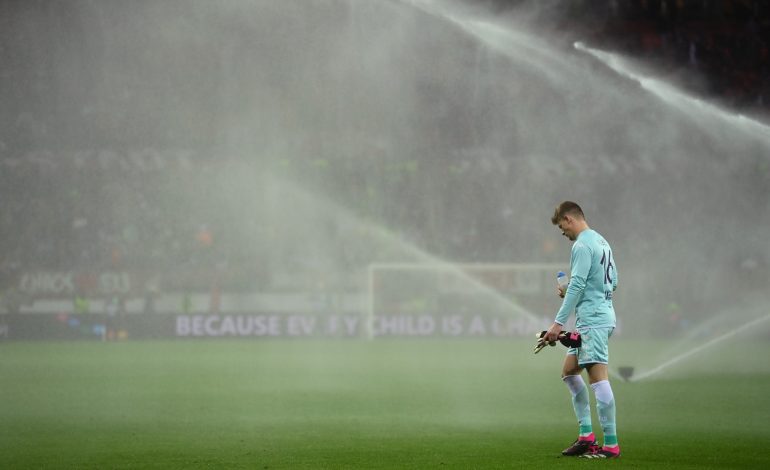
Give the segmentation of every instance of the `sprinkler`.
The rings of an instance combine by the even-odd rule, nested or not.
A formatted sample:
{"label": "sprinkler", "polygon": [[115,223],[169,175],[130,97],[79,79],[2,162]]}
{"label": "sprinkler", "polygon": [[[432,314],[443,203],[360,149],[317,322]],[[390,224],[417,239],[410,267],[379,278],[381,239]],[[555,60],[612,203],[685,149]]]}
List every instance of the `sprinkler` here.
{"label": "sprinkler", "polygon": [[634,367],[630,366],[622,366],[618,368],[618,372],[622,379],[626,381],[630,380],[632,376],[634,371]]}

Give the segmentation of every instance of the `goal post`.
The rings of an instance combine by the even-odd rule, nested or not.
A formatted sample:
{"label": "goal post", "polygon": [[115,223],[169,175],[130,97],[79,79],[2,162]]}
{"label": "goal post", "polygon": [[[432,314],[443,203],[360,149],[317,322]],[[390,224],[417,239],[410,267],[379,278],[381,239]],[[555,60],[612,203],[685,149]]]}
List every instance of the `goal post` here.
{"label": "goal post", "polygon": [[[552,263],[374,263],[368,266],[368,303],[364,321],[364,334],[369,338],[381,335],[383,322],[410,321],[415,318],[434,323],[446,316],[458,317],[458,323],[464,318],[479,316],[522,319],[530,323],[541,322],[547,308],[551,307],[557,271],[565,269],[563,265]],[[396,326],[387,331],[399,330]],[[457,327],[448,331],[456,331],[461,328]]]}

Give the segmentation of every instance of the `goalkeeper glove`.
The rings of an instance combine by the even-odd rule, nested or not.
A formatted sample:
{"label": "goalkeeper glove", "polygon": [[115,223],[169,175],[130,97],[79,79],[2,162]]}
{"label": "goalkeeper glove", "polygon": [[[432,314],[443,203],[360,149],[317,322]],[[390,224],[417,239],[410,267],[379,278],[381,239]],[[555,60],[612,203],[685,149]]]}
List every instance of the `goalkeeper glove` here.
{"label": "goalkeeper glove", "polygon": [[[579,348],[582,344],[582,338],[578,332],[573,332],[561,331],[558,335],[558,341],[568,348]],[[545,330],[535,335],[538,340],[534,349],[535,354],[539,353],[546,345],[555,346],[555,341],[547,342],[544,338],[547,332]]]}

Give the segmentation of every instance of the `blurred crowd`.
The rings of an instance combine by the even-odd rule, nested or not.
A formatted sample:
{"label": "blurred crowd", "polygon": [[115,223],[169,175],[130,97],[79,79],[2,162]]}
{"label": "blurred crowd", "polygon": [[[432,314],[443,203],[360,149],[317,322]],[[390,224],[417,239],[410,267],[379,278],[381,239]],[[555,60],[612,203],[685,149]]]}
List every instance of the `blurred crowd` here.
{"label": "blurred crowd", "polygon": [[[152,274],[174,265],[181,271],[194,271],[200,265],[216,266],[215,259],[220,258],[208,220],[215,220],[206,212],[205,193],[199,190],[200,177],[207,174],[207,166],[197,167],[194,172],[186,155],[164,154],[147,149],[129,154],[110,151],[70,153],[65,152],[33,151],[0,161],[0,197],[3,201],[3,210],[0,216],[0,279],[6,283],[18,283],[20,274],[32,272],[84,272],[127,271]],[[187,211],[184,206],[200,208]]]}
{"label": "blurred crowd", "polygon": [[[276,287],[282,274],[295,273],[296,288],[304,283],[302,272],[326,270],[322,277],[328,278],[347,270],[359,288],[369,263],[379,261],[416,261],[415,250],[424,249],[437,256],[458,261],[492,262],[512,259],[511,250],[532,251],[532,247],[518,247],[519,239],[504,243],[488,238],[515,228],[514,207],[490,200],[484,211],[477,210],[480,202],[464,192],[447,193],[445,188],[461,181],[468,188],[494,187],[503,192],[514,168],[512,162],[493,155],[453,155],[449,164],[428,165],[408,158],[388,163],[377,150],[359,153],[350,148],[347,156],[283,159],[273,162],[282,175],[255,169],[256,165],[219,155],[216,159],[191,152],[145,149],[120,153],[112,150],[72,152],[32,151],[0,161],[0,197],[5,205],[0,218],[0,287],[18,284],[20,274],[34,272],[131,272],[149,279],[162,276],[164,290],[208,289],[214,279],[233,291]],[[286,181],[302,181],[302,186],[278,189]],[[402,228],[388,239],[386,226]],[[330,201],[314,200],[318,194],[329,194]]]}
{"label": "blurred crowd", "polygon": [[[306,288],[315,281],[300,273],[314,273],[326,282],[343,273],[350,277],[335,281],[345,289],[365,278],[367,264],[374,261],[414,261],[420,251],[457,262],[564,262],[567,249],[547,222],[551,201],[558,201],[578,170],[607,165],[614,176],[598,191],[591,187],[574,188],[575,199],[593,201],[595,212],[622,217],[618,207],[660,203],[656,197],[679,183],[676,174],[654,174],[642,158],[622,161],[623,145],[551,135],[542,104],[550,90],[513,92],[516,80],[485,81],[479,63],[492,70],[509,71],[507,61],[492,58],[475,44],[465,46],[476,53],[449,55],[438,24],[415,26],[424,41],[408,41],[409,57],[397,55],[407,42],[390,44],[390,30],[377,37],[368,27],[379,17],[341,7],[318,25],[290,9],[282,14],[295,20],[288,42],[261,23],[214,31],[217,41],[200,41],[196,32],[208,10],[187,12],[188,2],[143,2],[144,9],[121,3],[0,2],[0,80],[7,85],[0,92],[0,263],[0,290],[18,282],[21,273],[33,271],[130,271],[150,280],[162,276],[161,290],[210,289],[213,284],[231,290]],[[578,0],[555,3],[563,30],[599,46],[653,61],[682,83],[747,113],[768,111],[768,3],[760,1]],[[128,14],[142,27],[155,18],[157,10],[175,5],[187,14],[167,10],[163,27],[146,29],[164,49],[130,29],[126,46],[103,50]],[[654,240],[628,239],[619,250],[642,261]],[[623,201],[629,174],[640,186],[652,188],[645,201]],[[549,160],[542,150],[552,141],[567,141],[569,161]],[[533,111],[517,122],[506,101],[518,97],[517,107]],[[375,37],[365,55],[356,48],[357,34]],[[636,136],[611,127],[604,132],[619,141]],[[262,41],[268,68],[254,56],[254,45]],[[94,11],[117,19],[92,20],[94,29],[84,28]],[[68,41],[38,33],[41,24]],[[296,189],[277,190],[284,180],[298,182]],[[676,202],[667,198],[668,214],[679,214]],[[477,75],[461,76],[470,63]],[[563,109],[558,98],[550,111]],[[593,159],[580,163],[581,151]]]}

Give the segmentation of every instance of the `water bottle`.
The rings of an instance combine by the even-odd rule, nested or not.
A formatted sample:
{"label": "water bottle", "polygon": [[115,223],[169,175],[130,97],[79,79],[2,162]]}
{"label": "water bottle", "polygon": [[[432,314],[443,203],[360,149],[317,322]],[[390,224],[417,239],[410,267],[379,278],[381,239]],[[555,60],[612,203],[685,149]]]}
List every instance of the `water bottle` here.
{"label": "water bottle", "polygon": [[565,272],[559,271],[557,274],[557,282],[558,286],[562,291],[566,291],[566,289],[569,283],[569,280]]}

